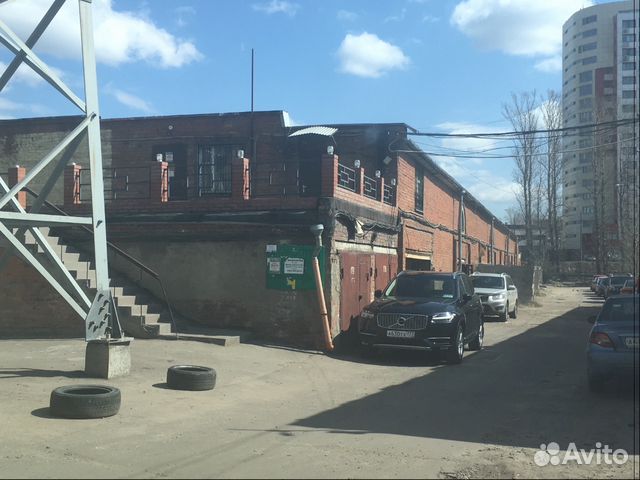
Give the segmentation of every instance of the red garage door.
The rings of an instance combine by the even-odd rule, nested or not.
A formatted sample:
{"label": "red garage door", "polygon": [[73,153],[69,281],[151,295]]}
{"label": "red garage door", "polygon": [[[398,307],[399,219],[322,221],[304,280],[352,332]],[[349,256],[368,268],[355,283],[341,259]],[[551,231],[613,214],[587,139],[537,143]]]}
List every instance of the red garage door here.
{"label": "red garage door", "polygon": [[373,270],[373,256],[369,254],[346,252],[340,253],[341,265],[341,287],[340,322],[341,330],[345,331],[349,329],[352,319],[359,315],[361,309],[371,301],[371,278]]}
{"label": "red garage door", "polygon": [[375,290],[381,290],[385,288],[391,280],[397,274],[398,260],[396,254],[375,254]]}

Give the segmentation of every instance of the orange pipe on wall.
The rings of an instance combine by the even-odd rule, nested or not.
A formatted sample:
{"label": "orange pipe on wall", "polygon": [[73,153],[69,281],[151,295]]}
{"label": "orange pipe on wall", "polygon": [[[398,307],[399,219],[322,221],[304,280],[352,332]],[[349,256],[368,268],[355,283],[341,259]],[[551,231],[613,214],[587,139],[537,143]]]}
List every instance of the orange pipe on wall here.
{"label": "orange pipe on wall", "polygon": [[334,351],[334,346],[332,340],[330,326],[322,282],[318,257],[314,255],[313,260],[313,267],[317,291],[318,302],[322,319],[325,348],[328,351]]}

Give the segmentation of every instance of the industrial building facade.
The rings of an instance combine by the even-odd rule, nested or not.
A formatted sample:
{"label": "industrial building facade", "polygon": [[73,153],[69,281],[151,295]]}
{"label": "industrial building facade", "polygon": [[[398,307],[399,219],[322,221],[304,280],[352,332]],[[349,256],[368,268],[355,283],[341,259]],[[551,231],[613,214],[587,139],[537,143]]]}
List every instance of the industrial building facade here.
{"label": "industrial building facade", "polygon": [[[322,276],[333,336],[349,329],[353,318],[399,270],[471,270],[478,265],[519,265],[517,242],[510,230],[410,140],[412,128],[404,124],[361,124],[310,126],[290,126],[285,111],[155,117],[102,120],[102,133],[108,240],[162,275],[174,311],[205,326],[247,328],[265,337],[315,346],[320,338],[321,324],[310,263],[315,240],[308,227],[323,224]],[[0,173],[15,174],[15,164],[28,170],[41,143],[59,139],[73,122],[68,118],[3,121],[0,139]],[[56,187],[54,200],[66,213],[79,214],[90,212],[90,197],[86,196],[88,165],[79,162],[68,165],[63,184]],[[72,231],[64,231],[65,241],[82,247],[86,240]],[[159,294],[156,286],[128,275],[154,294]],[[118,268],[127,275],[126,266],[114,264],[111,269]]]}

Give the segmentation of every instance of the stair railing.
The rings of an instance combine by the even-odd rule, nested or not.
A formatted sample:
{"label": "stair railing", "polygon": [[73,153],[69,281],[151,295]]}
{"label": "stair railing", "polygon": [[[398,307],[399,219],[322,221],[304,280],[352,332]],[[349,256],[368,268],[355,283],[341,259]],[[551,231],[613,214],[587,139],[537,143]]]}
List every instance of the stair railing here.
{"label": "stair railing", "polygon": [[[177,334],[178,332],[177,326],[166,290],[159,274],[144,264],[140,261],[107,240],[107,248],[112,252],[125,260],[129,263],[137,268],[139,272],[139,282],[142,287],[142,274],[145,273],[155,280],[158,284],[162,293],[165,304],[169,314],[173,331]],[[43,204],[58,214],[65,216],[70,216],[68,213],[44,199]],[[24,187],[22,190],[38,199],[39,195],[28,187]],[[76,226],[93,237],[93,231],[87,227],[81,225]],[[139,310],[142,317],[142,305]],[[89,278],[88,273],[86,278]],[[62,255],[62,247],[61,252]]]}

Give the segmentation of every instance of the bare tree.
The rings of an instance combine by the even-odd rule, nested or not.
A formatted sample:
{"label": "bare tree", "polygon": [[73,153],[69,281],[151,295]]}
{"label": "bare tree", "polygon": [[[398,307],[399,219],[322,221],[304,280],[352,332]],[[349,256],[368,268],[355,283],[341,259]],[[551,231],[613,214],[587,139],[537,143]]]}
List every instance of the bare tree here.
{"label": "bare tree", "polygon": [[506,216],[506,220],[508,224],[512,225],[516,225],[523,224],[524,220],[522,212],[520,208],[509,207],[505,210]]}
{"label": "bare tree", "polygon": [[557,91],[549,90],[541,108],[542,120],[546,134],[546,154],[541,159],[541,166],[545,178],[547,210],[547,234],[550,242],[549,247],[552,262],[558,267],[559,263],[560,237],[560,209],[561,205],[560,190],[560,181],[563,165],[563,157],[561,151],[561,137],[559,130],[562,126],[562,112],[560,95]]}
{"label": "bare tree", "polygon": [[510,122],[515,135],[513,141],[514,145],[513,154],[516,166],[514,173],[514,179],[520,187],[520,193],[518,197],[518,201],[522,209],[524,219],[526,244],[530,256],[529,262],[535,264],[537,260],[533,240],[533,207],[535,191],[535,181],[537,170],[536,154],[539,148],[536,132],[537,128],[537,116],[535,111],[538,97],[535,91],[531,92],[523,92],[519,94],[512,93],[510,104],[503,104],[503,117]]}

